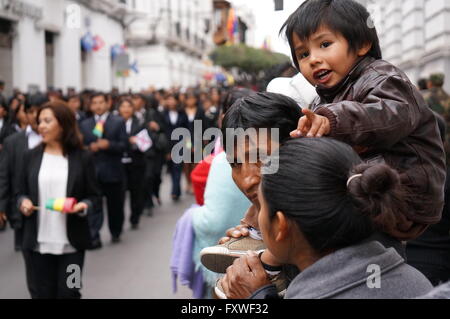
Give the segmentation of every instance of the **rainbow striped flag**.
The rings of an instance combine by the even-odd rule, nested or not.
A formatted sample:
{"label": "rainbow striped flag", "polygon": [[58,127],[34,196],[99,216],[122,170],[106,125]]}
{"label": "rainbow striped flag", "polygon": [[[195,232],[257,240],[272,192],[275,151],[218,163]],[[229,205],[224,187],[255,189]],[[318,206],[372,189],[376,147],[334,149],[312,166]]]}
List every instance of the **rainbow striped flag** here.
{"label": "rainbow striped flag", "polygon": [[77,200],[74,198],[59,198],[55,199],[48,199],[46,202],[45,208],[53,211],[60,212],[64,213],[71,212],[76,204],[77,204]]}
{"label": "rainbow striped flag", "polygon": [[104,133],[104,121],[100,120],[101,121],[98,121],[93,131],[93,134],[99,138],[102,138]]}

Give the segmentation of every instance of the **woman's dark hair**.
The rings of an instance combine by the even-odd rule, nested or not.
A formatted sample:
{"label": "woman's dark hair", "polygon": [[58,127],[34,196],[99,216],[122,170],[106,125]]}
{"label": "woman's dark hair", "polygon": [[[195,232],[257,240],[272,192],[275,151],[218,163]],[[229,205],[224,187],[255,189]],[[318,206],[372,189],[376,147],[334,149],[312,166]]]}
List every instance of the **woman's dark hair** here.
{"label": "woman's dark hair", "polygon": [[[301,231],[311,246],[317,251],[321,253],[354,245],[368,238],[376,229],[385,230],[395,226],[396,216],[404,210],[405,197],[398,172],[386,165],[380,164],[370,165],[364,164],[354,150],[347,144],[328,138],[306,138],[289,140],[279,148],[279,168],[277,173],[263,175],[262,182],[262,190],[269,207],[269,214],[271,218],[279,211],[283,212],[288,218],[296,222]],[[357,174],[363,174],[352,179],[347,186],[349,178]]]}
{"label": "woman's dark hair", "polygon": [[123,97],[121,98],[120,98],[117,104],[117,109],[119,109],[123,103],[127,102],[128,103],[133,107],[133,101],[128,97]]}
{"label": "woman's dark hair", "polygon": [[8,104],[7,106],[6,100],[1,94],[0,97],[0,107],[4,108],[6,111],[7,114],[9,110]]}
{"label": "woman's dark hair", "polygon": [[19,120],[18,117],[20,111],[23,110],[26,114],[26,104],[19,100],[19,103],[17,107],[14,111],[10,113],[10,116],[9,120],[11,124],[16,124],[20,126]]}
{"label": "woman's dark hair", "polygon": [[[200,105],[200,99],[199,94],[198,94],[194,91],[187,91],[189,92],[185,93],[186,101],[190,98],[194,98],[196,101],[195,106],[198,108]],[[186,102],[185,103],[186,105]]]}
{"label": "woman's dark hair", "polygon": [[373,46],[367,55],[377,59],[382,59],[381,49],[377,32],[369,13],[365,7],[353,0],[307,0],[291,15],[281,28],[280,33],[284,30],[291,49],[292,58],[297,69],[300,70],[299,64],[296,57],[293,39],[294,32],[303,42],[313,34],[322,26],[326,26],[331,30],[338,32],[348,41],[350,50],[355,52],[370,42]]}
{"label": "woman's dark hair", "polygon": [[223,146],[227,146],[226,140],[227,138],[227,129],[230,128],[236,129],[241,128],[245,130],[251,128],[260,129],[258,128],[279,129],[280,144],[290,138],[290,132],[296,129],[300,118],[302,116],[301,109],[295,101],[288,97],[280,94],[267,93],[254,93],[245,97],[238,99],[226,113],[222,123]]}
{"label": "woman's dark hair", "polygon": [[63,150],[65,156],[73,151],[78,150],[83,148],[82,139],[81,134],[78,128],[76,118],[74,113],[68,106],[65,102],[61,101],[55,101],[53,102],[49,102],[43,105],[38,112],[37,117],[38,121],[40,115],[42,111],[46,109],[50,109],[53,113],[59,124],[62,130],[61,143]]}

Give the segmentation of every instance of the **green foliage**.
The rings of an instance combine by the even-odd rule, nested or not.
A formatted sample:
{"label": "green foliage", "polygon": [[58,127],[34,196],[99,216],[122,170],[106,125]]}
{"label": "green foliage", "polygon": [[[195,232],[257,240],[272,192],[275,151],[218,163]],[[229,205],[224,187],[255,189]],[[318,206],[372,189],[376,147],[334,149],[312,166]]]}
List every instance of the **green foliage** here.
{"label": "green foliage", "polygon": [[235,67],[241,71],[251,75],[256,75],[276,65],[289,61],[289,57],[283,54],[273,52],[266,50],[254,48],[243,44],[238,45],[224,46],[217,47],[215,51],[210,55],[215,64],[223,67],[228,70]]}

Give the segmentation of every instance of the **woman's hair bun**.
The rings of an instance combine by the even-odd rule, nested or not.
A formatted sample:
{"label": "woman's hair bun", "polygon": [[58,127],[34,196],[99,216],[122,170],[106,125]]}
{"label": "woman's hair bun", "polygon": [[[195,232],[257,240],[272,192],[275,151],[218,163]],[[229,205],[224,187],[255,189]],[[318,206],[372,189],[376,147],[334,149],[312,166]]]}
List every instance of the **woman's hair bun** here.
{"label": "woman's hair bun", "polygon": [[373,165],[361,164],[354,169],[355,174],[362,174],[362,176],[354,182],[351,182],[359,186],[358,193],[363,194],[367,194],[368,196],[381,195],[387,193],[396,188],[400,185],[400,177],[397,171],[388,166],[389,165],[381,164]]}
{"label": "woman's hair bun", "polygon": [[352,180],[348,186],[348,190],[354,201],[356,208],[364,214],[371,216],[375,223],[385,229],[389,229],[395,226],[396,222],[396,215],[403,211],[406,203],[404,193],[399,174],[396,170],[385,164],[360,164],[352,169],[350,177],[360,173],[361,176]]}

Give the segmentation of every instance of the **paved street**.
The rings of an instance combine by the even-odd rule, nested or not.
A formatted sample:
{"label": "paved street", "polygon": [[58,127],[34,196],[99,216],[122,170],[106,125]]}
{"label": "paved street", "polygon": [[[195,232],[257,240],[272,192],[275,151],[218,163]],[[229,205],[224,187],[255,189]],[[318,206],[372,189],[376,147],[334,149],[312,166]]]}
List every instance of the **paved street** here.
{"label": "paved street", "polygon": [[[84,299],[113,299],[117,298],[132,299],[151,299],[156,298],[169,299],[176,298],[183,299],[192,297],[191,291],[185,287],[180,287],[177,294],[172,294],[172,284],[169,266],[171,253],[173,231],[177,220],[182,214],[195,200],[192,196],[184,196],[180,202],[175,204],[169,199],[170,185],[170,179],[166,178],[161,191],[164,206],[155,208],[153,217],[143,216],[140,229],[136,231],[130,230],[130,225],[127,218],[121,244],[114,245],[110,244],[110,236],[106,226],[106,218],[102,231],[103,249],[96,251],[87,251],[83,279],[83,285],[82,294]],[[29,295],[26,287],[24,262],[21,254],[13,251],[13,230],[0,233],[0,299],[11,298],[28,299]],[[126,209],[126,215],[129,216],[129,209]]]}

